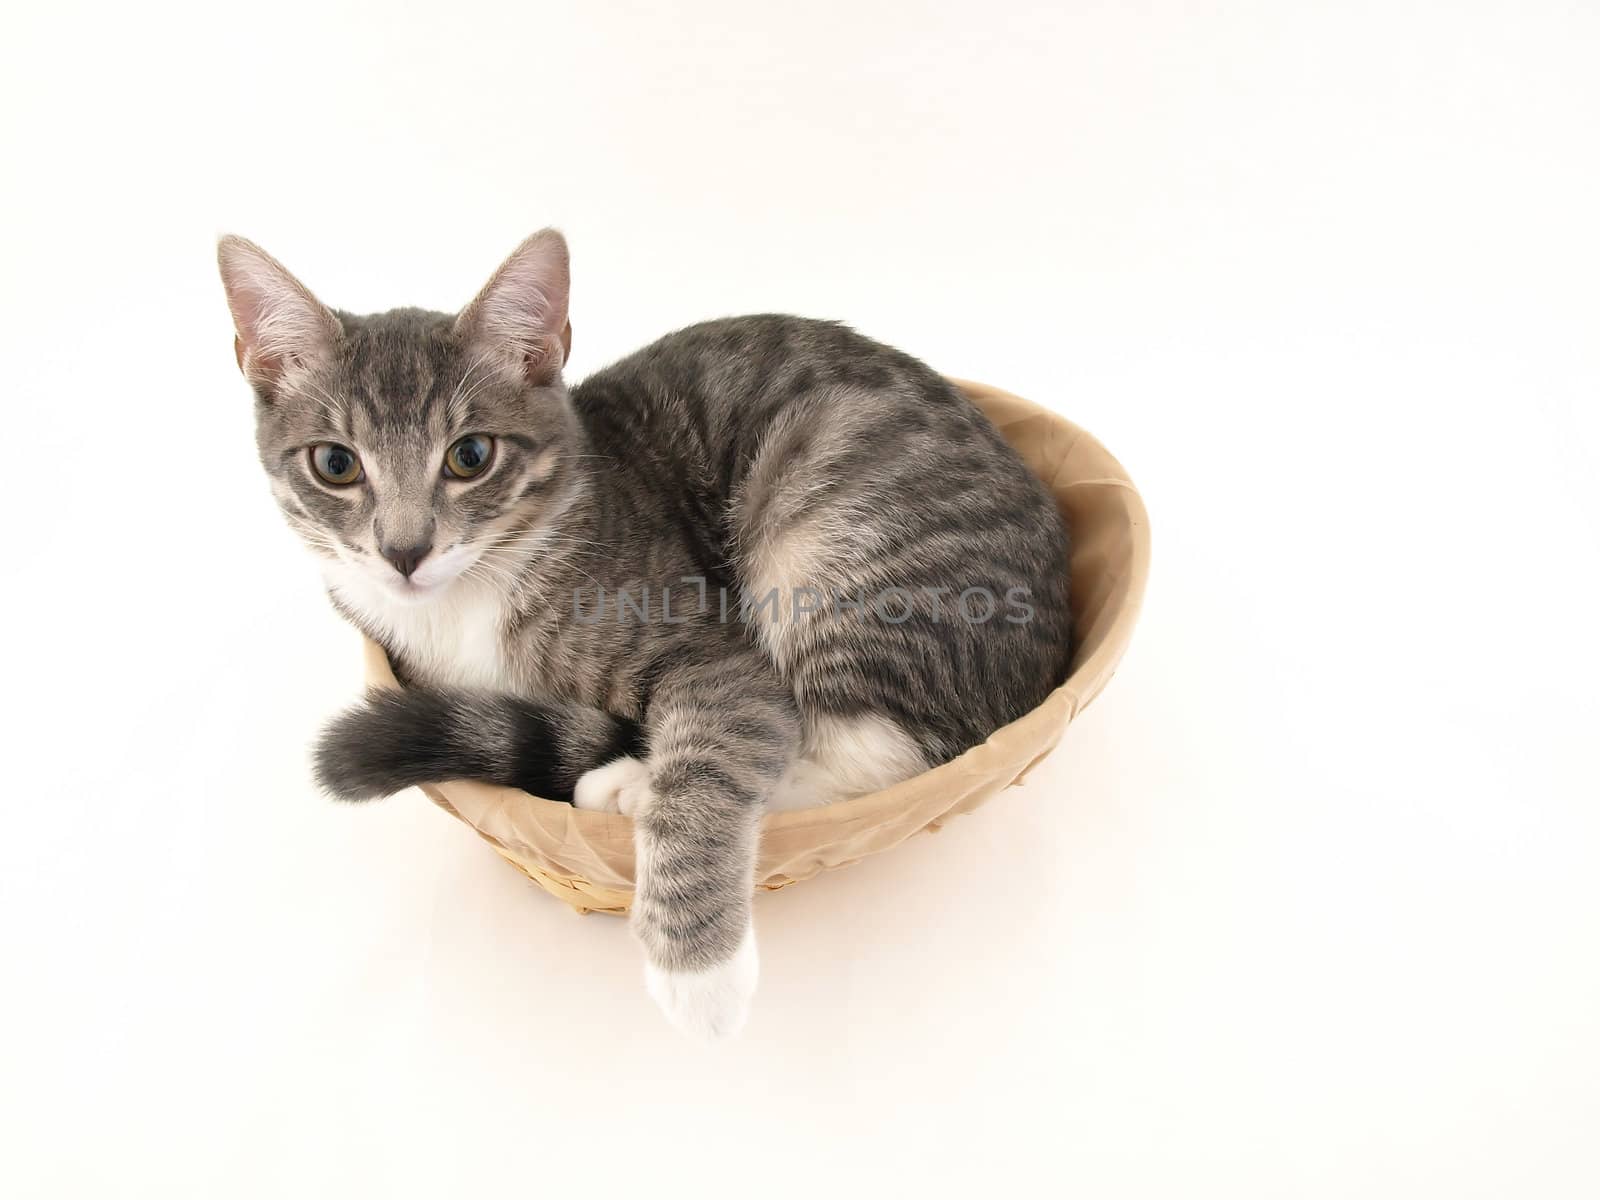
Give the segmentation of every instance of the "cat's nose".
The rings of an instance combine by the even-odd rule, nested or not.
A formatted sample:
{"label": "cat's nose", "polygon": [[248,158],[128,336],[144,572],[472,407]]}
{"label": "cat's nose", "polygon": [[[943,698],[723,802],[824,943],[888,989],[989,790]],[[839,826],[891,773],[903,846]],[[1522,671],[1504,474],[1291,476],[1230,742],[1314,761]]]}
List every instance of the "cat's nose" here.
{"label": "cat's nose", "polygon": [[402,576],[409,578],[432,549],[431,541],[404,545],[395,545],[385,544],[380,547],[380,552]]}

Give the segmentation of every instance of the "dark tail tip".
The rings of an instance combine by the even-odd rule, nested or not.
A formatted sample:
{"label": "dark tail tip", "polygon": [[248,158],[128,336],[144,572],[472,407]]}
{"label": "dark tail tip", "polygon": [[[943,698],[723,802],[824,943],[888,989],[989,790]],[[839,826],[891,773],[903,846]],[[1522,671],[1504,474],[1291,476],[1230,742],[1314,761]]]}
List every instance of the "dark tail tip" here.
{"label": "dark tail tip", "polygon": [[461,722],[448,696],[434,692],[378,690],[331,721],[320,737],[312,758],[318,785],[342,801],[364,801],[390,795],[415,785],[452,779],[481,777],[484,749],[462,735]]}
{"label": "dark tail tip", "polygon": [[364,703],[348,709],[335,718],[325,727],[313,751],[313,772],[317,784],[334,799],[349,802],[358,802],[381,798],[408,785],[390,786],[395,765],[392,742],[377,711]]}

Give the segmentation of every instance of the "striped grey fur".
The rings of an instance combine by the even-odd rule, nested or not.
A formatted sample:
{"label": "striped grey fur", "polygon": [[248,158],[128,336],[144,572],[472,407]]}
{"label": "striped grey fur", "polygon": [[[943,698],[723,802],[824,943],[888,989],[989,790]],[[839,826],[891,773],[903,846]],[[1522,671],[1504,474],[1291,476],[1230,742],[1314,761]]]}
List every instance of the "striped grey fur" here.
{"label": "striped grey fur", "polygon": [[[954,756],[1037,704],[1065,675],[1069,651],[1065,531],[1050,495],[977,409],[925,364],[836,324],[773,314],[712,321],[675,332],[568,389],[559,372],[568,350],[566,244],[549,230],[528,240],[460,316],[405,309],[363,318],[325,309],[261,250],[231,238],[219,250],[245,372],[255,389],[260,457],[287,518],[323,559],[335,605],[386,648],[410,691],[355,708],[332,726],[319,751],[319,777],[334,793],[359,798],[430,780],[473,776],[563,795],[587,771],[631,748],[644,757],[647,783],[633,806],[640,867],[634,925],[656,970],[697,978],[731,960],[746,937],[759,818],[769,799],[826,730],[888,729],[907,740],[901,774]],[[440,472],[441,456],[454,439],[473,432],[495,438],[495,460],[482,477],[463,482]],[[309,448],[321,442],[351,447],[366,469],[360,484],[332,488],[310,467]],[[599,591],[649,597],[654,616],[669,591],[671,621],[581,617]],[[1025,598],[1026,619],[964,620],[954,604],[969,589]],[[900,588],[888,610],[846,603],[811,613],[793,601],[795,587],[866,599]],[[401,543],[430,546],[414,579],[395,580],[381,549]],[[784,600],[740,615],[737,596],[759,600],[775,590]]]}

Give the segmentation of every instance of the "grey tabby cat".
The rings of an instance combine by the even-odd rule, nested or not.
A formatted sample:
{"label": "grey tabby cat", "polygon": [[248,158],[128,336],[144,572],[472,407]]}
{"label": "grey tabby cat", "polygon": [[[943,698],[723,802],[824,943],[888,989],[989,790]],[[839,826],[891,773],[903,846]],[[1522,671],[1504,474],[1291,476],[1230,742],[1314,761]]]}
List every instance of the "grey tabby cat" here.
{"label": "grey tabby cat", "polygon": [[562,236],[548,229],[524,242],[459,315],[408,309],[361,317],[328,309],[268,254],[243,238],[223,238],[218,253],[242,370],[255,392],[259,455],[283,514],[318,556],[336,609],[387,650],[407,691],[375,695],[331,723],[315,754],[320,783],[345,800],[379,797],[418,783],[470,777],[633,817],[639,875],[632,924],[646,951],[648,988],[675,1024],[710,1036],[732,1034],[744,1020],[758,973],[750,903],[760,819],[765,810],[826,802],[882,788],[955,756],[1039,703],[1065,676],[1069,652],[1066,534],[1052,498],[976,408],[926,365],[836,324],[779,315],[710,321],[670,335],[569,389],[561,373],[570,351],[568,252]]}

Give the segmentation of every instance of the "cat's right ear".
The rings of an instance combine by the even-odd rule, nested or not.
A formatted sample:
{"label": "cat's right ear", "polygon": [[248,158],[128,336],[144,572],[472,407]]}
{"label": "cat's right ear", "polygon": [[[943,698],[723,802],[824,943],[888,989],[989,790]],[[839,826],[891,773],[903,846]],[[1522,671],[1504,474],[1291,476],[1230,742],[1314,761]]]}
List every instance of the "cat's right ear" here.
{"label": "cat's right ear", "polygon": [[251,384],[269,395],[275,391],[286,371],[327,353],[342,333],[338,320],[309,290],[264,250],[246,239],[231,235],[223,237],[218,244],[218,264],[236,332],[235,348],[239,366]]}

